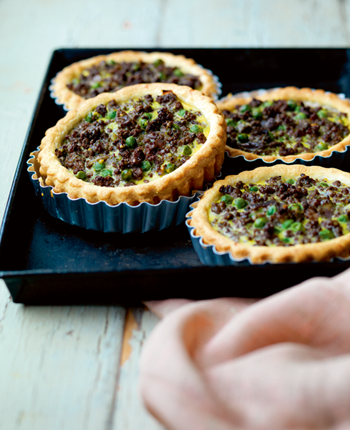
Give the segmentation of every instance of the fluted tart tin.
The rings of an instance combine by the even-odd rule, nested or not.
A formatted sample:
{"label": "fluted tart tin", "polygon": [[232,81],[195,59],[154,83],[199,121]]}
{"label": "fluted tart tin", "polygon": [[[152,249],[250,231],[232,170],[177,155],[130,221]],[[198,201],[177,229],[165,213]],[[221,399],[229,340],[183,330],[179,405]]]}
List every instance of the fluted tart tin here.
{"label": "fluted tart tin", "polygon": [[100,231],[108,233],[144,233],[153,230],[159,231],[169,227],[176,226],[183,223],[191,203],[195,200],[196,196],[195,194],[189,197],[185,196],[181,196],[175,201],[162,200],[157,204],[151,204],[144,201],[136,206],[132,206],[123,202],[113,206],[103,201],[95,203],[90,203],[84,198],[71,199],[67,193],[57,193],[53,191],[53,187],[44,185],[42,180],[38,174],[37,164],[36,158],[39,151],[31,152],[31,157],[27,162],[28,172],[36,194],[41,200],[45,208],[50,215],[67,223],[87,229]]}

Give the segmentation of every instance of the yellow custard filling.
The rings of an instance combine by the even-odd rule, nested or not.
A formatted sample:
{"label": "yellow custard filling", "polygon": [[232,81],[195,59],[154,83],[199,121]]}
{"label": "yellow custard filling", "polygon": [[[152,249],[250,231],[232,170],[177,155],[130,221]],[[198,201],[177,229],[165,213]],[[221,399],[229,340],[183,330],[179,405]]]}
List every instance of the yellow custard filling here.
{"label": "yellow custard filling", "polygon": [[208,219],[213,228],[225,236],[236,242],[254,246],[289,246],[326,241],[350,233],[350,187],[338,181],[330,182],[326,177],[319,181],[301,174],[297,179],[274,177],[266,181],[252,184],[246,184],[239,182],[234,186],[229,185],[220,187],[220,197],[211,206],[208,213]]}

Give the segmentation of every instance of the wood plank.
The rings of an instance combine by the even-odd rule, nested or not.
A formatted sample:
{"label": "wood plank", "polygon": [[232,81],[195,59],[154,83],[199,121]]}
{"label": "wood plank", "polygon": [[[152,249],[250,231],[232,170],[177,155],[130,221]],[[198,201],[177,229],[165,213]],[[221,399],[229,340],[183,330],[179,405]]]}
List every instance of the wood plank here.
{"label": "wood plank", "polygon": [[0,430],[16,429],[35,430],[83,430],[110,429],[108,424],[114,397],[121,351],[125,311],[122,307],[29,307],[13,304],[9,299],[7,291],[2,285],[0,289],[0,411]]}
{"label": "wood plank", "polygon": [[[348,47],[350,43],[349,27],[350,5],[348,0],[329,1],[321,0],[308,1],[302,0],[208,0],[204,1],[196,0],[189,2],[185,0],[178,0],[174,2],[166,2],[164,17],[161,24],[162,32],[162,46],[217,47]],[[174,45],[174,35],[176,40],[176,45]]]}
{"label": "wood plank", "polygon": [[131,308],[128,311],[124,333],[124,343],[120,368],[119,383],[117,389],[113,411],[113,416],[111,416],[110,427],[108,430],[134,430],[138,429],[149,430],[165,430],[165,428],[152,417],[146,410],[140,399],[138,388],[139,362],[139,358],[145,341],[156,324],[160,319],[148,310],[141,308]]}

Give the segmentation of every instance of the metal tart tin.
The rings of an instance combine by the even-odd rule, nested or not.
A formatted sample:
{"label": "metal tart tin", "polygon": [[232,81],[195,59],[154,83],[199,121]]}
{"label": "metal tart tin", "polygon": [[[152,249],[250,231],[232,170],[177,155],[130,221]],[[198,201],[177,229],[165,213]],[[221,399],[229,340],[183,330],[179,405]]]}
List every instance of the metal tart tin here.
{"label": "metal tart tin", "polygon": [[[195,228],[188,223],[192,219],[191,214],[194,208],[191,204],[191,209],[186,217],[186,225],[194,248],[202,264],[208,266],[237,266],[241,267],[246,266],[251,266],[258,267],[275,264],[274,263],[266,262],[262,264],[253,264],[250,258],[237,259],[233,258],[230,252],[219,252],[214,245],[204,244],[202,236],[199,236],[194,233]],[[350,261],[350,256],[345,258],[341,257],[336,257],[329,261],[333,262],[341,262]],[[289,265],[296,265],[300,263],[282,263]],[[315,261],[309,264],[324,264]],[[198,197],[197,201],[199,201]]]}
{"label": "metal tart tin", "polygon": [[[203,69],[209,74],[210,74],[213,79],[215,83],[216,88],[216,92],[214,96],[212,97],[214,101],[218,101],[218,99],[222,93],[222,85],[217,76],[213,74],[214,73],[210,70],[205,68],[201,65],[197,63],[197,65]],[[52,78],[50,82],[51,82],[50,87],[49,85],[50,96],[54,101],[56,105],[60,107],[61,110],[64,114],[69,111],[68,107],[65,104],[61,103],[55,95],[54,92],[55,77],[53,78]]]}
{"label": "metal tart tin", "polygon": [[[225,153],[225,160],[222,169],[222,173],[224,177],[228,175],[236,174],[246,170],[253,170],[259,167],[267,167],[279,164],[293,165],[300,164],[307,166],[317,165],[325,168],[330,167],[341,169],[339,170],[349,171],[350,161],[350,153],[349,146],[347,146],[345,151],[334,151],[327,157],[316,155],[310,160],[296,159],[292,162],[286,162],[282,160],[276,160],[268,162],[260,158],[248,161],[244,155],[240,155],[231,157],[227,151]],[[220,102],[227,100],[233,97],[243,97],[241,98],[257,97],[269,92],[279,89],[278,86],[277,88],[267,89],[262,89],[249,92],[243,92],[227,96],[221,99]],[[346,99],[345,94],[341,93],[336,95],[342,99]]]}
{"label": "metal tart tin", "polygon": [[41,200],[45,208],[50,215],[67,223],[91,230],[95,230],[104,232],[127,233],[144,233],[153,230],[159,231],[169,227],[176,226],[184,222],[190,206],[196,198],[196,194],[189,197],[185,196],[181,196],[175,201],[164,200],[155,205],[145,202],[143,202],[136,206],[131,206],[126,203],[121,203],[115,206],[112,206],[103,201],[92,203],[83,198],[73,199],[69,197],[67,193],[56,193],[51,186],[43,185],[42,181],[38,177],[38,166],[36,160],[37,155],[39,151],[31,152],[31,156],[27,163],[27,169],[36,194]]}

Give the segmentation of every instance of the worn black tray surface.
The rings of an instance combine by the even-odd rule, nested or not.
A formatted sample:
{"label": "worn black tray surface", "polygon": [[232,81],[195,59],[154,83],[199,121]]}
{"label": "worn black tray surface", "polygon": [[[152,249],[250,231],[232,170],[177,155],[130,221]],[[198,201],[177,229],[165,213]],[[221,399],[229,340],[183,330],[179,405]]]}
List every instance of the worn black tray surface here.
{"label": "worn black tray surface", "polygon": [[[35,304],[122,303],[144,300],[183,297],[199,299],[223,296],[265,296],[314,276],[333,276],[350,266],[348,262],[341,262],[271,265],[248,267],[207,267],[202,265],[195,253],[185,226],[141,234],[109,234],[86,230],[70,225],[51,217],[45,211],[40,200],[36,198],[26,170],[26,162],[30,154],[40,143],[46,129],[54,125],[63,115],[62,111],[50,97],[48,88],[52,77],[65,66],[84,58],[116,51],[111,49],[60,49],[53,53],[20,158],[0,232],[0,275],[5,281],[15,302]],[[192,58],[218,76],[223,85],[223,95],[232,92],[291,85],[321,88],[350,96],[350,51],[344,49],[163,49]]]}

